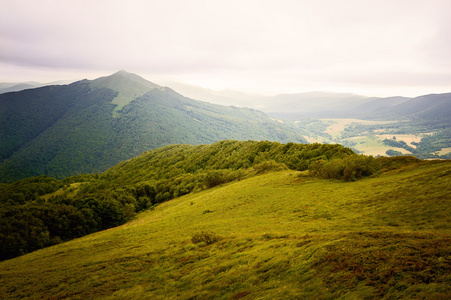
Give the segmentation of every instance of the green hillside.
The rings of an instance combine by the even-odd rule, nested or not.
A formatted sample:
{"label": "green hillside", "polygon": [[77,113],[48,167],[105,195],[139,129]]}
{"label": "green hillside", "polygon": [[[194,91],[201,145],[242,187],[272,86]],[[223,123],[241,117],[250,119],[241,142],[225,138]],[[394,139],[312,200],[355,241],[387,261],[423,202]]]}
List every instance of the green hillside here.
{"label": "green hillside", "polygon": [[187,98],[168,88],[161,87],[133,74],[121,71],[110,76],[100,78],[92,81],[84,80],[65,86],[55,86],[4,94],[0,95],[0,182],[9,182],[32,176],[47,175],[61,179],[70,176],[85,173],[100,173],[122,161],[136,156],[146,151],[172,144],[207,144],[226,139],[253,140],[266,140],[284,142],[306,142],[298,128],[275,121],[261,112],[251,109],[221,106]]}
{"label": "green hillside", "polygon": [[[385,158],[381,169],[371,177],[349,182],[314,178],[303,172],[270,168],[258,174],[171,200],[139,214],[126,224],[77,239],[0,263],[0,297],[4,299],[17,298],[40,299],[237,299],[445,299],[451,298],[451,230],[450,225],[451,163],[447,161],[425,161]],[[139,165],[135,158],[102,175],[121,180],[121,174],[126,172],[127,166]],[[146,157],[149,161],[160,153],[150,152]],[[164,148],[167,154],[174,148]]]}
{"label": "green hillside", "polygon": [[[338,145],[304,144],[246,141],[222,141],[211,145],[174,145],[147,152],[131,160],[123,162],[101,174],[82,175],[59,180],[45,176],[27,178],[14,183],[0,185],[0,260],[11,258],[101,230],[120,225],[131,218],[136,213],[168,200],[193,192],[199,191],[229,182],[238,180],[273,170],[283,170],[289,168],[296,170],[307,170],[311,164],[316,172],[321,173],[321,167],[327,166],[330,159],[336,165],[333,170],[340,170],[336,166],[349,165],[351,172],[358,170],[351,164],[359,161],[359,165],[370,165],[370,161],[362,160],[349,149]],[[360,172],[352,174],[354,179],[364,175]]]}

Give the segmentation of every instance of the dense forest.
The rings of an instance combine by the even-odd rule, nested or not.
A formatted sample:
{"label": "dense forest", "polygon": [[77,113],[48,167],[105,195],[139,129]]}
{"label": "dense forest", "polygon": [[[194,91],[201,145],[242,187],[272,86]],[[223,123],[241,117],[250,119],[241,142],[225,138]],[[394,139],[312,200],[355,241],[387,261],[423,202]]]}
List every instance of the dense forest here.
{"label": "dense forest", "polygon": [[133,217],[136,213],[153,207],[158,204],[183,195],[270,171],[285,170],[309,171],[314,176],[348,181],[371,175],[395,162],[386,158],[375,159],[371,157],[354,154],[352,150],[339,145],[281,143],[264,141],[260,142],[222,141],[211,145],[173,145],[150,151],[130,160],[121,163],[100,174],[89,174],[74,176],[59,180],[46,176],[31,177],[9,184],[0,184],[0,256],[2,260],[88,234],[100,230],[120,225]]}

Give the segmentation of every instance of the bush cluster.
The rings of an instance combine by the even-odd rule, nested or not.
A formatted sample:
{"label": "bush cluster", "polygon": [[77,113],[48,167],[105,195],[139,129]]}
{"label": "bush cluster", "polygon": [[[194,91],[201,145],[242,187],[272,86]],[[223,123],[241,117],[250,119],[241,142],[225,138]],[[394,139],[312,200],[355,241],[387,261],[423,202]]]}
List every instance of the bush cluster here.
{"label": "bush cluster", "polygon": [[277,163],[276,161],[272,160],[268,160],[257,164],[253,167],[257,174],[260,174],[265,173],[271,171],[279,171],[286,170],[289,168],[283,163]]}
{"label": "bush cluster", "polygon": [[310,164],[309,169],[310,174],[313,176],[326,179],[337,179],[347,181],[352,181],[357,180],[363,177],[371,175],[378,170],[378,165],[375,158],[371,156],[359,155],[350,155],[343,158],[339,158],[328,161],[324,160],[319,160]]}

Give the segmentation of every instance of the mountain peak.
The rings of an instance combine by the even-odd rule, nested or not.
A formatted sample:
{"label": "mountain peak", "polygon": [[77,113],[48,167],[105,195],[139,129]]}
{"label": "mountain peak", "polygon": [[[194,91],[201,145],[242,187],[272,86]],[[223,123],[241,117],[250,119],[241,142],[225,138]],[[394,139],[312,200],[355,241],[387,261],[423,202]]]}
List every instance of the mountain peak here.
{"label": "mountain peak", "polygon": [[148,81],[146,80],[140,76],[134,73],[128,72],[122,69],[123,70],[121,70],[117,72],[112,74],[113,75],[106,76],[106,78],[111,77],[118,77],[134,79],[139,80],[141,80]]}
{"label": "mountain peak", "polygon": [[112,101],[112,103],[117,104],[116,110],[120,110],[124,106],[133,100],[143,95],[149,91],[156,88],[164,91],[164,87],[162,87],[145,79],[138,75],[133,73],[130,73],[124,70],[120,70],[114,74],[96,79],[91,82],[92,87],[99,87],[108,88],[114,90],[119,94]]}
{"label": "mountain peak", "polygon": [[117,72],[113,74],[133,74],[126,71],[123,69],[122,69]]}
{"label": "mountain peak", "polygon": [[151,88],[161,87],[156,84],[149,81],[138,75],[137,74],[128,72],[124,70],[121,70],[108,76],[101,77],[92,81],[97,82],[103,84],[107,84],[107,85],[113,82],[116,85],[122,82],[127,82],[128,84],[133,83],[138,83],[142,85],[145,85]]}

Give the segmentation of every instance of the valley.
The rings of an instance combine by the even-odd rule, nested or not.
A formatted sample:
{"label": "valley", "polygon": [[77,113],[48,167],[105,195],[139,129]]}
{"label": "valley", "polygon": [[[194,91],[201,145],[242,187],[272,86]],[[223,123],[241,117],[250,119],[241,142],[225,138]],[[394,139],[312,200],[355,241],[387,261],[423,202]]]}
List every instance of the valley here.
{"label": "valley", "polygon": [[[411,155],[424,159],[451,159],[451,154],[449,150],[451,143],[449,128],[451,127],[451,94],[431,94],[412,98],[397,96],[383,98],[377,97],[370,97],[348,93],[314,92],[291,94],[280,94],[273,96],[248,95],[234,91],[216,91],[174,84],[175,88],[183,93],[208,101],[230,105],[246,106],[263,111],[275,120],[288,124],[293,121],[305,134],[307,142],[338,143],[352,148],[357,152],[375,156],[400,155]],[[383,141],[395,137],[398,142],[405,142],[408,146]],[[422,144],[418,150],[416,144]],[[422,137],[426,137],[422,143]]]}
{"label": "valley", "polygon": [[[434,134],[433,132],[419,132],[415,129],[416,134],[409,134],[397,133],[392,129],[398,121],[381,121],[354,119],[321,119],[314,122],[323,122],[325,130],[321,132],[316,131],[304,136],[309,143],[338,143],[352,148],[358,153],[375,156],[387,156],[387,150],[393,150],[398,151],[405,155],[413,155],[415,154],[401,147],[395,147],[387,145],[383,141],[387,139],[392,139],[399,142],[403,141],[410,147],[415,148],[420,143],[422,138],[426,136],[430,136]],[[441,156],[448,156],[451,152],[451,148],[445,147],[431,154]],[[372,126],[377,126],[379,129],[370,129],[370,133],[363,125]],[[359,131],[354,130],[351,136],[348,132],[353,128],[364,128]],[[389,124],[391,125],[388,129],[383,126]]]}

